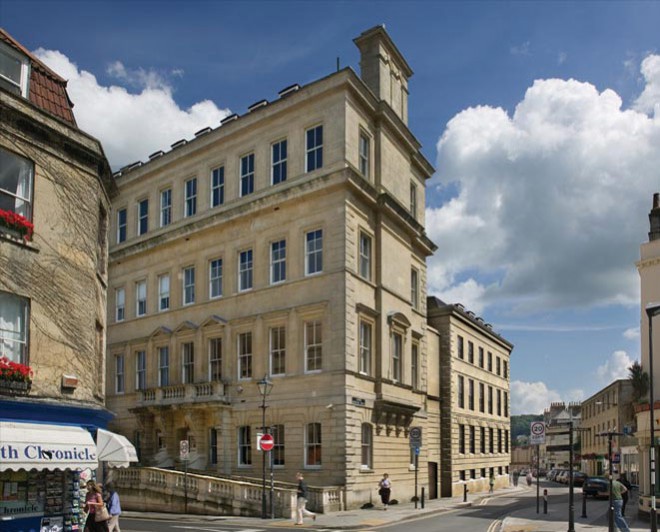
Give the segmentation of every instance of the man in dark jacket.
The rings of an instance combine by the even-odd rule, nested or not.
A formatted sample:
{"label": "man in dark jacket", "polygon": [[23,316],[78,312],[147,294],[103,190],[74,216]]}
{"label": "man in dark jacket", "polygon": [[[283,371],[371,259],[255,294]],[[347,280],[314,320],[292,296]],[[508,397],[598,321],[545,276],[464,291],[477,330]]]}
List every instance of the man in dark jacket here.
{"label": "man in dark jacket", "polygon": [[622,493],[622,498],[623,502],[622,507],[622,511],[621,509],[622,516],[625,516],[625,509],[629,499],[629,494],[632,487],[631,483],[627,479],[626,473],[622,473],[618,481],[626,488],[626,491]]}
{"label": "man in dark jacket", "polygon": [[304,481],[303,473],[298,472],[296,476],[298,482],[297,491],[297,520],[296,525],[303,525],[303,518],[305,515],[310,516],[316,521],[316,515],[306,509],[306,505],[308,497],[308,489],[307,485]]}

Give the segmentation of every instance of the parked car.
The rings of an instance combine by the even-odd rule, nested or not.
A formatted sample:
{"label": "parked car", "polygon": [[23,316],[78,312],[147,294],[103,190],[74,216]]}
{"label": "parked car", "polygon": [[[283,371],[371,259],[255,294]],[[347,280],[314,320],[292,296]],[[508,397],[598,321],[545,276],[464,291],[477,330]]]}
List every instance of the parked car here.
{"label": "parked car", "polygon": [[574,471],[573,474],[573,485],[576,486],[583,486],[588,476],[584,473],[579,471]]}
{"label": "parked car", "polygon": [[555,481],[561,483],[567,483],[568,481],[568,470],[561,469],[555,478]]}
{"label": "parked car", "polygon": [[550,470],[547,476],[547,479],[550,481],[554,481],[557,474],[558,474],[559,470],[560,469],[554,468]]}
{"label": "parked car", "polygon": [[607,478],[601,477],[587,477],[583,484],[583,493],[587,496],[591,495],[595,498],[609,498],[609,482]]}

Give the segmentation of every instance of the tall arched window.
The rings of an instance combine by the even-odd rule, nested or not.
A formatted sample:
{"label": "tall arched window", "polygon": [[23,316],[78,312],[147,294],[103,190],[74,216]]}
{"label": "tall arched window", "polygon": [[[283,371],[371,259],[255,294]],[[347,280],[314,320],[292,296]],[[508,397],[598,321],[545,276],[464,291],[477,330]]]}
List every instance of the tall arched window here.
{"label": "tall arched window", "polygon": [[368,423],[363,423],[361,433],[361,469],[373,469],[373,431],[372,426]]}

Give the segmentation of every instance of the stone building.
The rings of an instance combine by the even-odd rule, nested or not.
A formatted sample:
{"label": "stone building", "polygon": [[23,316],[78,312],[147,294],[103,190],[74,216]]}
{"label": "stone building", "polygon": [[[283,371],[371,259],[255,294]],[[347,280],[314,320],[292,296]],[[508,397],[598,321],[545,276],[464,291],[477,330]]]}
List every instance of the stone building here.
{"label": "stone building", "polygon": [[[39,61],[5,31],[0,29],[0,408],[0,494],[0,517],[3,531],[39,529],[44,520],[76,522],[75,492],[63,491],[64,481],[70,488],[77,479],[75,470],[97,468],[97,451],[93,437],[98,429],[106,426],[111,414],[104,407],[108,213],[114,182],[100,143],[77,127],[66,89],[66,81]],[[48,499],[36,495],[48,486]]]}
{"label": "stone building", "polygon": [[618,379],[582,402],[581,429],[581,452],[582,471],[589,475],[602,475],[607,473],[610,467],[608,453],[608,433],[612,434],[612,450],[619,455],[620,465],[614,464],[619,472],[626,472],[633,483],[637,483],[638,472],[637,445],[636,439],[632,434],[635,420],[634,415],[634,407],[632,403],[632,385],[630,379]]}
{"label": "stone building", "polygon": [[572,426],[573,436],[573,465],[580,464],[578,459],[581,436],[581,404],[577,402],[553,402],[544,412],[544,421],[546,425],[546,431],[545,444],[540,445],[540,459],[541,467],[549,470],[553,468],[568,468],[570,461],[570,446],[571,438],[570,431]]}
{"label": "stone building", "polygon": [[465,482],[471,492],[488,490],[490,475],[495,476],[495,487],[508,486],[510,462],[509,367],[513,345],[495,332],[491,326],[459,304],[447,304],[432,296],[428,301],[428,323],[439,335],[440,384],[441,394],[441,474],[442,496],[456,496],[462,494]]}
{"label": "stone building", "polygon": [[120,194],[114,199],[110,258],[107,390],[109,408],[119,414],[113,425],[137,444],[143,465],[179,466],[179,442],[188,441],[191,469],[259,478],[263,465],[255,441],[262,428],[262,399],[256,383],[266,375],[274,385],[266,403],[266,429],[274,435],[274,475],[277,480],[290,480],[302,469],[311,485],[345,485],[347,508],[377,499],[377,483],[384,471],[390,473],[399,501],[413,496],[414,458],[408,439],[410,426],[422,427],[424,442],[419,459],[419,480],[435,497],[439,480],[439,386],[436,336],[426,334],[426,258],[436,249],[424,230],[425,183],[433,171],[408,126],[408,80],[413,72],[383,27],[374,27],[354,40],[361,53],[360,77],[349,67],[303,86],[285,87],[273,101],[257,101],[241,116],[233,115],[196,133],[194,139],[173,144],[169,151],[152,153],[148,162],[131,164],[116,174]]}

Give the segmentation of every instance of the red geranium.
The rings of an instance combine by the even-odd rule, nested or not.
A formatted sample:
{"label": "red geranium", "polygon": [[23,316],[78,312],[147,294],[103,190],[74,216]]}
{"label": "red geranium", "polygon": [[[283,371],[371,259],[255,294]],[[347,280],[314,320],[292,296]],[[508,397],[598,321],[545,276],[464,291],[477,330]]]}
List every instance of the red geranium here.
{"label": "red geranium", "polygon": [[5,357],[0,357],[0,380],[5,380],[19,382],[32,382],[33,371],[29,366],[12,361]]}
{"label": "red geranium", "polygon": [[0,225],[18,232],[24,239],[31,240],[34,228],[34,225],[27,219],[23,216],[12,211],[7,211],[0,209]]}

